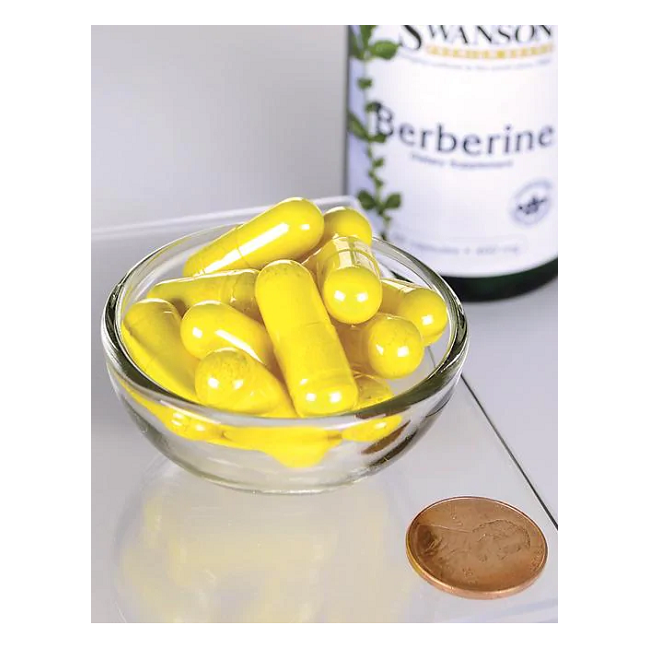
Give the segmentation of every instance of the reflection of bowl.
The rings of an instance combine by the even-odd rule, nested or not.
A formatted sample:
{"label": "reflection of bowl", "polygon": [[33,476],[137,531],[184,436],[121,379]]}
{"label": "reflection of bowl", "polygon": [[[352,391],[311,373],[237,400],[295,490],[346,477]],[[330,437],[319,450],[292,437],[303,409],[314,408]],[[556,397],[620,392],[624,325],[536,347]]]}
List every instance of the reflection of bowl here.
{"label": "reflection of bowl", "polygon": [[144,375],[129,357],[121,337],[120,326],[124,313],[133,302],[144,297],[151,287],[162,280],[181,276],[183,264],[189,255],[230,229],[232,225],[222,225],[181,238],[152,253],[133,267],[111,292],[102,318],[102,338],[110,377],[115,390],[146,437],[171,460],[200,476],[230,487],[267,492],[315,492],[353,482],[385,466],[418,438],[448,401],[459,378],[468,347],[467,325],[462,306],[447,284],[426,266],[406,253],[381,240],[373,241],[374,252],[385,276],[395,276],[436,290],[446,302],[449,324],[441,339],[429,348],[419,369],[409,377],[392,383],[396,397],[370,407],[336,416],[298,419],[274,419],[244,415],[205,407],[171,394]]}
{"label": "reflection of bowl", "polygon": [[402,535],[392,535],[391,519],[398,515],[398,505],[392,501],[390,492],[371,482],[363,482],[346,490],[314,495],[307,499],[274,495],[262,496],[224,489],[201,480],[161,458],[147,473],[145,482],[128,502],[117,529],[113,570],[117,604],[126,622],[397,622],[404,618],[414,588],[421,582],[405,560]]}

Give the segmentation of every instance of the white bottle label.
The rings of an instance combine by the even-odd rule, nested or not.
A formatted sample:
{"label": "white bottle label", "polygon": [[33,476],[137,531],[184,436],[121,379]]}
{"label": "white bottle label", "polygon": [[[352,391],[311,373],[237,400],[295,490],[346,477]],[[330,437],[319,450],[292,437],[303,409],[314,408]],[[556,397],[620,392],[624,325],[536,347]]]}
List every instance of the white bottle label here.
{"label": "white bottle label", "polygon": [[351,46],[349,86],[348,192],[358,197],[370,215],[377,230],[445,276],[481,277],[515,273],[536,267],[557,258],[557,25],[421,25],[417,26],[376,26],[374,30],[354,28]]}

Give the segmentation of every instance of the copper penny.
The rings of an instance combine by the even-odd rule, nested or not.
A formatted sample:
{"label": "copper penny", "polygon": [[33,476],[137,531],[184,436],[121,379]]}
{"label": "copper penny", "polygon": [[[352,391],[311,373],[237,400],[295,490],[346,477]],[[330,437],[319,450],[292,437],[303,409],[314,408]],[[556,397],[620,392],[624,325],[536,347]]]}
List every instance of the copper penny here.
{"label": "copper penny", "polygon": [[525,514],[508,504],[482,497],[458,497],[440,501],[429,506],[417,515],[409,527],[406,538],[407,555],[412,566],[425,580],[445,591],[462,597],[488,599],[512,595],[532,584],[544,568],[547,557],[547,544],[541,529]]}

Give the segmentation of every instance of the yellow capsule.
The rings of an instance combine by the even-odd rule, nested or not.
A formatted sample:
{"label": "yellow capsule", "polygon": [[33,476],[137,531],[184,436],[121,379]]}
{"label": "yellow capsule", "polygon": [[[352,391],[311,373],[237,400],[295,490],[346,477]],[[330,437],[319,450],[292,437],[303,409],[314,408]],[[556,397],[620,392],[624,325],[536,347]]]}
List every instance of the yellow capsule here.
{"label": "yellow capsule", "polygon": [[341,443],[341,437],[338,432],[304,427],[290,427],[286,428],[246,428],[230,429],[225,432],[225,436],[237,444],[263,452],[275,459],[283,465],[292,468],[302,468],[314,466],[320,463],[329,450]]}
{"label": "yellow capsule", "polygon": [[266,327],[273,344],[275,353],[297,412],[302,416],[321,416],[348,410],[354,407],[358,393],[347,358],[321,299],[311,274],[301,265],[295,261],[280,260],[268,265],[260,272],[256,285],[256,298]]}
{"label": "yellow capsule", "polygon": [[299,417],[294,407],[290,397],[285,392],[286,400],[284,397],[277,407],[268,412],[264,413],[264,417],[275,418],[280,418],[295,419]]}
{"label": "yellow capsule", "polygon": [[[401,424],[401,415],[392,415],[383,418],[373,419],[352,426],[343,431],[341,436],[345,439],[360,442],[374,442],[385,437],[394,431]],[[355,409],[362,409],[385,401],[393,397],[393,392],[385,381],[381,378],[361,373],[354,373],[359,392],[359,399]]]}
{"label": "yellow capsule", "polygon": [[174,306],[165,300],[157,299],[145,299],[133,304],[125,315],[121,328],[122,337],[129,355],[142,372],[167,390],[191,401],[197,401],[194,386],[194,376],[198,362],[184,347],[180,335],[181,318]]}
{"label": "yellow capsule", "polygon": [[263,414],[275,410],[290,399],[280,381],[262,364],[241,350],[234,348],[223,348],[209,353],[198,365],[196,372],[196,392],[201,403],[214,408],[250,414]]}
{"label": "yellow capsule", "polygon": [[368,322],[355,326],[337,325],[338,333],[350,363],[355,370],[389,379],[401,378],[415,371],[420,364],[425,353],[421,335],[413,323],[403,318],[383,313],[379,313]]}
{"label": "yellow capsule", "polygon": [[251,318],[261,321],[261,317],[254,296],[254,286],[259,271],[254,269],[239,269],[241,270],[228,271],[195,277],[178,278],[164,281],[154,286],[148,293],[147,297],[164,299],[174,304],[181,316],[196,303],[208,300],[214,300],[228,304]]}
{"label": "yellow capsule", "polygon": [[231,230],[197,252],[188,259],[184,268],[184,276],[200,275],[233,269],[251,268],[260,269],[266,264],[278,259],[299,259],[315,247],[322,237],[324,225],[322,214],[316,205],[305,199],[294,198],[285,200],[249,221]]}
{"label": "yellow capsule", "polygon": [[382,298],[382,290],[380,270],[369,246],[355,237],[339,237],[329,241],[321,248],[304,261],[304,266],[314,274],[327,310],[332,317],[342,323],[355,324],[367,321],[378,312]]}
{"label": "yellow capsule", "polygon": [[249,448],[224,437],[227,427],[221,424],[201,417],[182,409],[155,402],[137,393],[118,378],[119,382],[132,399],[157,418],[166,429],[175,434],[186,439],[240,449],[247,449]]}
{"label": "yellow capsule", "polygon": [[348,207],[337,207],[324,212],[324,232],[320,243],[319,248],[328,241],[337,237],[352,236],[357,238],[370,246],[372,241],[372,230],[369,222],[360,212]]}
{"label": "yellow capsule", "polygon": [[274,373],[279,372],[271,341],[264,326],[228,305],[217,301],[204,301],[191,307],[182,318],[181,327],[181,338],[185,347],[193,356],[202,359],[217,348],[234,347],[242,350],[264,365]]}
{"label": "yellow capsule", "polygon": [[436,292],[430,289],[399,280],[382,279],[383,297],[380,311],[403,317],[415,324],[422,336],[425,347],[431,344],[441,337],[447,325],[448,319],[446,304],[443,298]]}

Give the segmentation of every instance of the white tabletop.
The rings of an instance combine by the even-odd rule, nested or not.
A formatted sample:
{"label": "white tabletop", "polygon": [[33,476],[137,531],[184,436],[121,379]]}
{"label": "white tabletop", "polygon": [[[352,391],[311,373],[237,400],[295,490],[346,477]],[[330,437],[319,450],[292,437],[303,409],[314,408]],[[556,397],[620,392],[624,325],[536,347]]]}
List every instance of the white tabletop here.
{"label": "white tabletop", "polygon": [[467,361],[464,367],[464,376],[495,428],[517,460],[557,523],[558,515],[558,280],[525,295],[499,302],[465,304],[468,319],[471,343]]}
{"label": "white tabletop", "polygon": [[[263,496],[239,493],[196,478],[164,459],[140,434],[113,393],[104,366],[99,333],[100,314],[109,291],[130,266],[155,247],[198,227],[179,221],[136,230],[105,231],[93,238],[93,295],[92,590],[93,621],[203,620],[208,621],[552,621],[557,619],[557,529],[545,509],[557,517],[557,368],[557,286],[553,284],[518,299],[486,305],[468,305],[471,343],[465,376],[478,401],[463,381],[431,431],[393,465],[354,486],[310,497]],[[448,595],[427,584],[408,566],[403,539],[411,519],[426,505],[443,498],[470,494],[498,498],[524,510],[541,527],[549,546],[548,564],[538,581],[518,595],[496,601],[474,601]]]}

